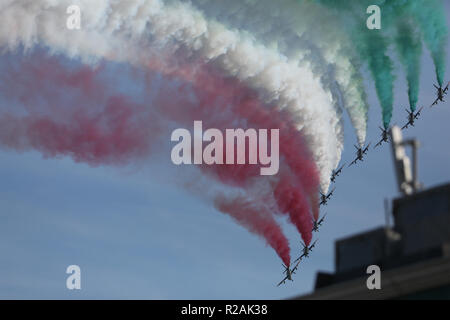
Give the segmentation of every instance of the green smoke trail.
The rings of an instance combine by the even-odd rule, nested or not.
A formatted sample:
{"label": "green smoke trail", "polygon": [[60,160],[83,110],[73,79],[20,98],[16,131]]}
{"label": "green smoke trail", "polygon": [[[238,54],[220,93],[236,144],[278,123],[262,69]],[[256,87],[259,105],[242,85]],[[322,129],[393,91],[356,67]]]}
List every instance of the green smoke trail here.
{"label": "green smoke trail", "polygon": [[342,23],[350,35],[358,55],[361,61],[366,63],[374,81],[377,94],[382,110],[383,125],[387,129],[391,121],[393,109],[393,90],[395,78],[393,74],[393,64],[391,59],[388,54],[390,42],[388,37],[384,33],[384,23],[391,24],[389,17],[393,16],[389,7],[382,9],[382,30],[369,30],[366,26],[366,20],[368,17],[366,10],[368,6],[374,4],[383,7],[385,0],[367,0],[353,1],[331,0],[314,0],[318,3],[338,12]]}
{"label": "green smoke trail", "polygon": [[404,19],[400,19],[397,25],[397,34],[395,38],[396,47],[399,54],[400,60],[405,67],[406,71],[408,86],[408,91],[409,103],[411,111],[415,111],[417,105],[419,88],[420,68],[420,60],[422,52],[422,46],[421,35],[414,28],[411,22]]}
{"label": "green smoke trail", "polygon": [[393,110],[393,87],[395,78],[392,72],[393,68],[391,59],[387,54],[388,46],[388,42],[378,30],[370,30],[370,32],[360,32],[354,35],[354,39],[358,41],[356,43],[359,54],[367,63],[375,84],[376,91],[382,108],[382,118],[385,129],[389,128]]}
{"label": "green smoke trail", "polygon": [[387,11],[387,28],[392,29],[391,23],[394,23],[393,30],[396,34],[394,40],[400,59],[406,70],[408,85],[408,92],[410,107],[413,112],[416,108],[418,98],[420,71],[420,60],[422,52],[422,39],[430,50],[435,66],[438,83],[442,86],[444,77],[447,35],[448,32],[443,8],[441,0],[422,0],[408,1],[388,0],[381,9],[389,8],[393,10]]}
{"label": "green smoke trail", "polygon": [[444,81],[446,62],[446,48],[448,36],[448,29],[444,12],[445,12],[442,1],[438,0],[417,0],[412,2],[412,14],[417,21],[422,32],[424,41],[431,53],[435,66],[437,80],[440,86],[443,86]]}
{"label": "green smoke trail", "polygon": [[[422,52],[422,40],[430,51],[434,62],[437,81],[441,87],[444,83],[444,76],[446,64],[446,54],[445,50],[447,43],[448,33],[442,0],[363,0],[353,1],[331,0],[312,0],[324,6],[337,12],[344,27],[353,34],[352,38],[357,52],[361,61],[367,64],[374,80],[379,100],[383,110],[383,122],[385,127],[389,125],[392,114],[392,96],[394,80],[392,62],[387,53],[391,45],[395,46],[400,60],[405,67],[407,76],[409,101],[411,110],[415,110],[418,100],[420,72],[420,60]],[[378,5],[381,10],[382,30],[369,30],[365,27],[366,9],[369,5]]]}

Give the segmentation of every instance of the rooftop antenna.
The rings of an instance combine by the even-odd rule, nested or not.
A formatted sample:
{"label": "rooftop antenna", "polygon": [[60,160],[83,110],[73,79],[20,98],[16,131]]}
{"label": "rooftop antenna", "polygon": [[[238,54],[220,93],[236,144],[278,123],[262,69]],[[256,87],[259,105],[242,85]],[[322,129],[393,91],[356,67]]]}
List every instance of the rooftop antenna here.
{"label": "rooftop antenna", "polygon": [[[422,185],[418,180],[418,161],[417,150],[420,145],[417,139],[413,139],[403,140],[401,129],[397,126],[393,126],[390,131],[394,164],[399,191],[405,195],[412,195],[421,189]],[[413,165],[411,169],[411,159],[406,155],[405,146],[409,146],[412,148],[413,158]]]}

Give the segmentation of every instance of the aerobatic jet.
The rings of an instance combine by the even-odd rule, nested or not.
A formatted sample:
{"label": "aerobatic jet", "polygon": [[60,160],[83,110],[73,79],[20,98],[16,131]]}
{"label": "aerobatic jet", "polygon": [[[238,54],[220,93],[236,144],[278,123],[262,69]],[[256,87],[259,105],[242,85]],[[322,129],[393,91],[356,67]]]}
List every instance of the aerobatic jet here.
{"label": "aerobatic jet", "polygon": [[366,155],[369,149],[369,147],[371,143],[369,143],[363,150],[363,147],[357,147],[355,144],[355,148],[357,149],[356,155],[356,159],[355,159],[350,163],[349,167],[353,165],[354,164],[356,164],[358,160],[361,161],[365,160],[364,159],[364,155]]}
{"label": "aerobatic jet", "polygon": [[388,129],[384,129],[381,127],[379,127],[382,132],[381,136],[381,140],[374,146],[374,149],[381,145],[385,142],[389,142],[389,138]]}
{"label": "aerobatic jet", "polygon": [[333,170],[333,172],[331,178],[331,182],[333,182],[334,183],[336,179],[340,174],[342,172],[343,168],[345,165],[344,163],[341,167],[336,170]]}
{"label": "aerobatic jet", "polygon": [[318,232],[319,228],[322,224],[326,216],[326,213],[322,218],[317,221],[318,220],[313,220],[313,227],[312,231],[314,232]]}
{"label": "aerobatic jet", "polygon": [[431,107],[438,104],[439,100],[441,102],[445,102],[444,100],[444,96],[447,95],[450,83],[450,81],[444,89],[443,90],[442,86],[439,87],[435,85],[433,86],[436,88],[437,92],[437,98],[430,107]]}
{"label": "aerobatic jet", "polygon": [[330,199],[333,194],[335,190],[335,187],[331,192],[327,194],[322,194],[324,193],[320,192],[321,198],[320,205],[327,205],[328,200]]}
{"label": "aerobatic jet", "polygon": [[419,109],[420,110],[416,112],[418,113],[414,113],[414,111],[410,111],[406,109],[405,110],[407,111],[408,115],[408,121],[402,128],[402,130],[406,129],[410,126],[414,126],[415,124],[415,120],[419,119],[420,116],[423,109],[423,107]]}
{"label": "aerobatic jet", "polygon": [[285,281],[288,280],[293,281],[292,277],[292,273],[290,269],[288,268],[290,267],[288,267],[283,264],[283,266],[285,269],[283,272],[283,274],[286,274],[285,278],[279,282],[277,286],[280,286],[281,284],[285,284]]}
{"label": "aerobatic jet", "polygon": [[303,242],[302,245],[303,247],[302,252],[302,253],[299,258],[298,258],[293,262],[296,262],[305,258],[309,257],[309,255],[313,248],[314,248],[317,241],[316,239],[310,246],[306,246]]}

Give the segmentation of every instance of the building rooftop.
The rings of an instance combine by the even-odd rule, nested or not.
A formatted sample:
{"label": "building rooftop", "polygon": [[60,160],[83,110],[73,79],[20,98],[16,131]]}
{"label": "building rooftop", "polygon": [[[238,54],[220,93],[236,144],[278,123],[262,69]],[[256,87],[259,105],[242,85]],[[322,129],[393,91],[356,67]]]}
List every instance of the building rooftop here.
{"label": "building rooftop", "polygon": [[[350,299],[379,298],[386,299],[414,297],[414,295],[426,292],[430,295],[436,294],[440,297],[450,298],[450,183],[393,200],[393,208],[394,226],[390,227],[385,226],[337,240],[335,244],[335,273],[317,272],[314,292],[305,296],[299,296],[294,299],[318,299],[335,298]],[[382,272],[382,290],[368,290],[366,285],[367,275],[366,270],[369,265],[378,265]]]}

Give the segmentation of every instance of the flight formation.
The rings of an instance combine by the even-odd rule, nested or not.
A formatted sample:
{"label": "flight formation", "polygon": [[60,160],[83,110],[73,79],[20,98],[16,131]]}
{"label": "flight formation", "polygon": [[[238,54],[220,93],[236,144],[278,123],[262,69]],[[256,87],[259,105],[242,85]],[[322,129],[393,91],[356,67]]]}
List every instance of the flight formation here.
{"label": "flight formation", "polygon": [[[375,89],[380,107],[381,139],[372,148],[378,148],[388,141],[394,102],[394,83],[400,73],[394,62],[399,62],[408,83],[408,118],[402,129],[413,127],[425,108],[418,109],[422,55],[429,51],[435,70],[437,96],[433,106],[443,102],[450,86],[445,84],[448,32],[443,0],[394,1],[380,0],[341,1],[329,0],[226,0],[79,0],[75,11],[67,10],[74,5],[71,0],[15,0],[0,8],[0,53],[4,63],[0,64],[0,93],[3,100],[0,106],[0,148],[13,152],[38,152],[45,158],[64,158],[96,168],[102,166],[138,168],[160,157],[172,165],[166,172],[193,197],[207,204],[211,211],[223,213],[250,233],[260,238],[273,250],[284,266],[284,281],[290,280],[314,247],[313,235],[324,221],[319,215],[320,207],[328,203],[336,190],[329,188],[347,168],[363,161],[373,146],[366,141],[368,122],[367,83]],[[179,168],[170,161],[171,134],[173,129],[191,127],[194,121],[201,121],[206,128],[257,130],[279,129],[279,169],[274,176],[260,175],[262,160],[250,165],[216,163]],[[340,165],[344,147],[344,113],[350,118],[357,142],[355,158],[347,165]],[[290,243],[280,219],[292,224],[303,243],[300,254],[292,253]],[[368,6],[376,5],[380,8],[381,29],[367,28]]]}
{"label": "flight formation", "polygon": [[[285,277],[277,285],[285,284],[286,280],[293,281],[292,275],[296,272],[299,267],[300,263],[304,258],[308,258],[310,253],[315,246],[317,239],[312,244],[308,246],[302,243],[303,248],[301,254],[294,262],[294,267],[291,269],[285,265],[283,265]],[[430,108],[437,105],[440,102],[445,103],[444,96],[447,95],[450,84],[450,81],[445,88],[435,86],[437,91],[436,95],[437,95],[436,99],[430,106]],[[356,151],[356,158],[350,163],[348,167],[354,165],[359,161],[364,162],[364,156],[368,153],[371,142],[366,147],[359,147],[355,145]],[[422,107],[416,112],[406,110],[408,114],[407,123],[402,128],[403,131],[410,126],[414,126],[416,120],[418,120],[424,107]],[[322,206],[326,206],[331,198],[336,189],[335,187],[327,194],[320,192],[319,205]],[[381,132],[381,140],[374,145],[374,149],[380,146],[384,143],[389,143],[389,130],[380,127]],[[333,171],[330,180],[334,184],[338,176],[340,176],[344,168],[345,164],[340,166],[340,167]],[[313,220],[313,232],[318,232],[320,227],[324,221],[326,214],[318,220]]]}

